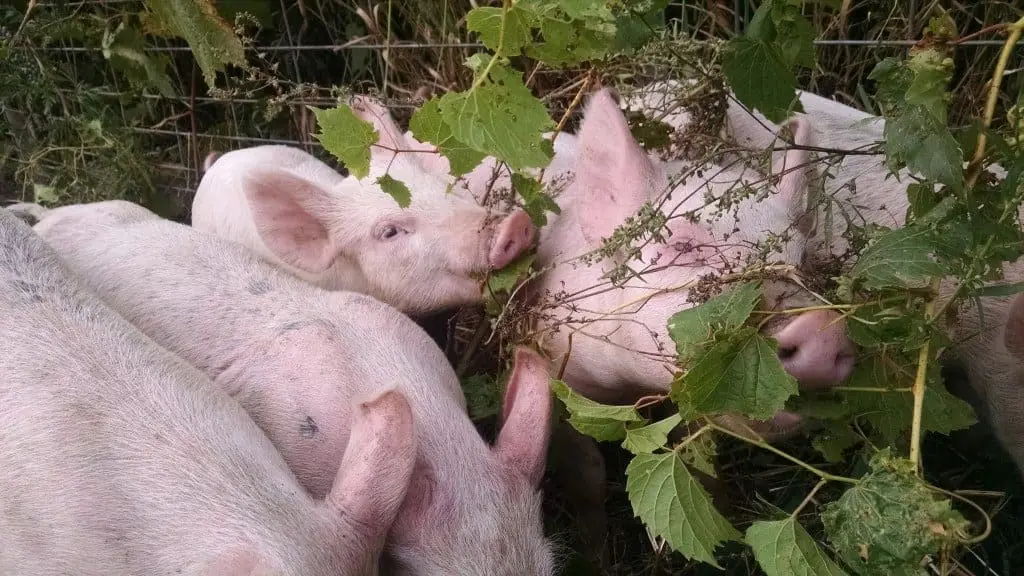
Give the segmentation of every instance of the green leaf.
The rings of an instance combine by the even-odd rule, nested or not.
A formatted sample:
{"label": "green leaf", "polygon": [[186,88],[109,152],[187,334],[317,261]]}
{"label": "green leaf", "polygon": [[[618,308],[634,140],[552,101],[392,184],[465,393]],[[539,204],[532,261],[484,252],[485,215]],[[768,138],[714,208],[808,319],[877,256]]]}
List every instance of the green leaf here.
{"label": "green leaf", "polygon": [[680,453],[680,456],[686,465],[707,475],[714,478],[718,476],[714,464],[717,448],[713,435],[707,433],[703,433],[698,437],[685,445]]}
{"label": "green leaf", "polygon": [[756,329],[747,327],[740,330],[733,337],[718,342],[709,350],[698,358],[682,379],[674,383],[670,396],[682,408],[692,407],[701,413],[739,412],[759,420],[767,420],[784,407],[788,398],[797,393],[797,381],[784,370],[777,355],[777,344],[758,333]]}
{"label": "green leaf", "polygon": [[909,226],[884,233],[864,251],[849,273],[851,277],[862,281],[865,288],[876,289],[895,287],[919,287],[931,277],[943,274],[945,270],[933,257],[935,246],[934,233],[930,230]]}
{"label": "green leaf", "polygon": [[439,153],[448,159],[451,174],[457,177],[467,174],[477,167],[484,158],[485,154],[472,149],[452,136],[451,128],[442,117],[439,98],[435,96],[426,102],[415,112],[410,120],[409,127],[416,139],[422,142],[427,142],[437,146]]}
{"label": "green leaf", "polygon": [[758,110],[770,121],[781,124],[786,117],[790,107],[796,97],[796,79],[792,71],[787,67],[777,49],[766,42],[745,37],[737,37],[728,41],[724,49],[722,69],[737,98],[749,108]]}
{"label": "green leaf", "polygon": [[771,9],[771,19],[774,24],[776,33],[775,42],[782,56],[788,67],[792,68],[798,65],[813,69],[816,65],[815,51],[813,42],[816,32],[814,28],[801,14],[801,1],[779,0],[774,0],[770,3]]}
{"label": "green leaf", "polygon": [[528,46],[532,39],[531,29],[533,20],[532,14],[517,5],[512,5],[507,11],[500,7],[476,7],[469,12],[466,18],[466,25],[467,29],[478,34],[482,42],[498,56],[508,57],[518,55],[523,47]]}
{"label": "green leaf", "polygon": [[34,183],[33,186],[33,192],[34,202],[41,205],[53,205],[58,203],[60,198],[56,188],[52,186],[42,185]]}
{"label": "green leaf", "polygon": [[[879,392],[852,390],[840,391],[852,413],[871,425],[888,445],[897,445],[911,428],[913,410],[913,395],[909,390],[912,386],[916,367],[912,361],[901,366],[881,357],[874,356],[861,359],[849,381],[849,386],[859,388],[904,388],[908,391]],[[938,368],[933,363],[930,367],[926,386],[922,416],[922,431],[945,434],[972,426],[977,420],[974,412],[969,404],[949,393],[942,381]]]}
{"label": "green leaf", "polygon": [[519,257],[501,269],[491,273],[488,279],[487,285],[491,292],[511,292],[517,285],[520,279],[530,272],[530,268],[536,257],[536,253],[530,252]]}
{"label": "green leaf", "polygon": [[215,86],[216,73],[224,70],[228,64],[244,67],[246,63],[243,45],[235,33],[233,27],[220,16],[211,0],[147,0],[146,5],[167,32],[186,40],[198,65],[202,69],[205,81],[211,87]]}
{"label": "green leaf", "polygon": [[348,105],[342,104],[333,109],[326,110],[310,106],[316,117],[320,132],[313,135],[323,144],[325,149],[341,161],[351,174],[360,180],[369,174],[370,158],[370,146],[379,141],[379,135],[371,123],[358,118]]}
{"label": "green leaf", "polygon": [[688,558],[704,562],[717,568],[721,568],[714,558],[714,551],[723,542],[740,539],[741,535],[715,508],[708,493],[686,468],[676,453],[670,452],[663,454],[642,454],[635,456],[626,469],[627,479],[626,488],[634,512],[654,534],[663,537],[672,548]]}
{"label": "green leaf", "polygon": [[853,432],[849,425],[836,422],[828,422],[824,429],[815,435],[812,441],[812,447],[824,456],[827,461],[833,463],[843,462],[843,453],[848,449],[860,443],[862,439]]}
{"label": "green leaf", "polygon": [[681,423],[682,419],[679,413],[657,422],[646,426],[627,429],[625,439],[622,446],[634,454],[651,453],[665,447],[668,440],[667,436],[675,427]]}
{"label": "green leaf", "polygon": [[906,65],[913,74],[913,79],[907,89],[905,97],[907,104],[919,106],[936,119],[941,125],[945,125],[947,121],[947,110],[949,95],[946,89],[952,70],[952,60],[933,50],[923,50],[912,56]]}
{"label": "green leaf", "polygon": [[716,330],[736,330],[746,322],[761,297],[760,284],[756,282],[749,282],[725,292],[696,307],[680,311],[670,318],[667,326],[670,336],[676,344],[680,362],[685,362],[701,351],[711,341]]}
{"label": "green leaf", "polygon": [[821,518],[828,536],[838,555],[855,573],[863,575],[921,576],[921,565],[926,556],[938,557],[938,552],[952,540],[956,532],[967,528],[968,522],[951,505],[949,500],[937,497],[916,474],[916,466],[908,460],[895,457],[886,449],[875,453],[869,464],[871,471],[837,500],[821,506]]}
{"label": "green leaf", "polygon": [[751,547],[758,563],[768,576],[848,576],[845,572],[822,551],[807,532],[793,517],[782,520],[754,522],[747,530],[745,540]]}
{"label": "green leaf", "polygon": [[963,186],[963,155],[958,143],[946,126],[919,106],[912,106],[905,112],[887,122],[884,131],[887,154],[891,160],[905,163],[908,169],[929,179],[937,181],[959,191]]}
{"label": "green leaf", "polygon": [[463,391],[466,397],[467,405],[470,416],[475,421],[498,415],[501,409],[502,395],[502,389],[493,378],[485,374],[476,374],[463,379],[461,383]]}
{"label": "green leaf", "polygon": [[546,146],[542,134],[555,126],[543,103],[533,95],[523,82],[521,74],[489,58],[478,54],[479,58],[468,60],[466,64],[488,74],[475,89],[460,93],[450,92],[441,97],[439,102],[442,117],[447,125],[451,127],[454,137],[476,151],[495,156],[499,160],[506,162],[513,170],[546,166],[552,157],[550,141]]}
{"label": "green leaf", "polygon": [[546,212],[560,214],[561,210],[557,203],[543,191],[543,182],[517,172],[512,174],[511,179],[513,187],[524,200],[524,210],[538,228],[545,226],[547,222]]}
{"label": "green leaf", "polygon": [[618,441],[626,438],[626,423],[646,422],[639,414],[633,406],[608,406],[597,403],[574,392],[568,385],[561,381],[552,379],[550,383],[551,388],[566,407],[570,414],[569,423],[579,432],[600,441]]}
{"label": "green leaf", "polygon": [[101,44],[104,57],[111,62],[111,66],[119,68],[132,83],[141,86],[152,86],[162,95],[168,97],[176,96],[166,71],[169,61],[163,54],[146,54],[144,36],[134,28],[126,27],[122,21],[113,32],[105,31]]}
{"label": "green leaf", "polygon": [[383,191],[391,196],[398,204],[400,208],[408,208],[411,202],[411,193],[406,184],[394,178],[388,174],[384,174],[376,179],[376,184],[380,186]]}

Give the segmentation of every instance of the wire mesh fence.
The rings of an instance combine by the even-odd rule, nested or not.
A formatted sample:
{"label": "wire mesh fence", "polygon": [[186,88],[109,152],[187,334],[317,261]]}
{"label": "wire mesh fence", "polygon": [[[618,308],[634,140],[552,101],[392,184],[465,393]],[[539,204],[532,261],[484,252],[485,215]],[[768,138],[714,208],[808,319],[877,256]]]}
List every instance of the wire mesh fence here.
{"label": "wire mesh fence", "polygon": [[[55,83],[65,112],[87,118],[95,108],[136,138],[155,174],[154,186],[184,205],[198,182],[202,160],[208,152],[262,144],[298,145],[337,167],[332,158],[320,151],[309,106],[330,107],[337,101],[332,86],[350,86],[354,91],[376,91],[402,122],[429,94],[460,86],[467,78],[462,60],[482,47],[459,20],[470,8],[469,2],[417,2],[415,8],[397,4],[270,0],[221,3],[223,15],[233,20],[242,9],[255,17],[238,20],[248,24],[245,52],[259,72],[248,77],[233,72],[221,76],[219,90],[208,90],[186,45],[158,37],[151,44],[132,46],[140,52],[167,62],[172,90],[141,89],[109,69],[118,63],[111,49],[116,23],[146,23],[133,17],[145,10],[141,0],[82,0],[78,2],[35,2],[29,27],[50,40],[24,45],[12,44],[12,49],[40,56],[65,73]],[[844,3],[841,10],[807,4],[820,33],[818,69],[803,78],[808,89],[862,108],[868,103],[864,90],[867,72],[876,61],[914,45],[930,7],[917,2],[893,3],[868,1]],[[666,21],[676,38],[723,38],[747,28],[757,4],[743,0],[719,0],[702,2],[672,2],[666,10]],[[974,37],[962,42],[961,109],[977,104],[983,80],[970,74],[972,63],[993,57],[1001,39]],[[553,114],[560,114],[560,90],[578,80],[578,70],[534,70],[532,87],[548,99]],[[1010,2],[958,8],[967,35],[1013,12]],[[4,195],[24,197],[29,191],[28,182],[48,183],[48,169],[33,166],[5,187],[17,187]],[[94,22],[76,34],[59,35],[48,32],[88,16]],[[8,29],[24,24],[8,22]]]}

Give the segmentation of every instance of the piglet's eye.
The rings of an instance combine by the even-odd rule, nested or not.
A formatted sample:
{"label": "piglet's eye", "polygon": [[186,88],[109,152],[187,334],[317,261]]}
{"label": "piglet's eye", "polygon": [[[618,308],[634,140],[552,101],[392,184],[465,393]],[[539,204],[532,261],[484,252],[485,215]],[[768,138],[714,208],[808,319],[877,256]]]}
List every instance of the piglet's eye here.
{"label": "piglet's eye", "polygon": [[376,229],[375,235],[378,240],[390,240],[394,239],[406,231],[400,227],[394,224],[382,224]]}

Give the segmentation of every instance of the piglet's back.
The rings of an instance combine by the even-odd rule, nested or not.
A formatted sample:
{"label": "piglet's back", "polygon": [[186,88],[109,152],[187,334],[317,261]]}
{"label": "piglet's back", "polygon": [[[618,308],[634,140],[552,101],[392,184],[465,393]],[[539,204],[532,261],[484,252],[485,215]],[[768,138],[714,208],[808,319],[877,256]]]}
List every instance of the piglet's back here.
{"label": "piglet's back", "polygon": [[77,575],[243,573],[257,566],[288,566],[290,574],[327,574],[334,535],[325,513],[302,492],[283,460],[238,404],[215,388],[204,376],[148,339],[79,285],[42,240],[8,211],[0,210],[0,473],[0,574],[37,575],[73,573]]}

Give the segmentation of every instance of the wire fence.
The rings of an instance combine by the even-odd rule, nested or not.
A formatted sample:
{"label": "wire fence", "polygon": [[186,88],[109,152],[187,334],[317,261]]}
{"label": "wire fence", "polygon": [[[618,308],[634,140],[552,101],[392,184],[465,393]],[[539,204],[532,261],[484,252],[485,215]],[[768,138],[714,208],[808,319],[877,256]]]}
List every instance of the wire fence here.
{"label": "wire fence", "polygon": [[[308,107],[329,107],[337,102],[331,86],[349,84],[379,90],[386,105],[399,115],[411,113],[422,100],[412,82],[418,72],[433,93],[455,86],[462,58],[483,47],[461,26],[439,31],[423,30],[423,26],[381,22],[379,14],[393,11],[339,2],[344,11],[318,0],[263,0],[262,4],[272,17],[245,49],[248,58],[274,73],[261,81],[276,88],[275,92],[236,75],[221,76],[228,90],[209,91],[198,72],[189,47],[178,41],[161,38],[139,50],[169,60],[175,94],[163,94],[114,79],[97,86],[80,80],[91,66],[104,65],[104,45],[65,39],[43,46],[13,48],[41,53],[62,63],[73,85],[60,91],[72,109],[82,98],[116,110],[128,132],[145,139],[145,146],[161,152],[150,159],[163,189],[185,200],[198,184],[202,162],[207,152],[263,144],[279,144],[301,147],[332,163],[312,134],[315,122]],[[899,53],[917,42],[921,26],[910,21],[926,19],[913,14],[915,1],[902,8],[912,17],[900,18],[894,9],[872,13],[869,5],[865,21],[838,27],[844,14],[826,13],[814,15],[821,34],[814,42],[819,47],[819,68],[807,78],[809,89],[854,104],[862,103],[862,84],[869,68],[883,56]],[[667,13],[675,14],[669,25],[680,35],[724,36],[745,29],[756,7],[753,3],[737,0],[671,3]],[[34,16],[81,14],[92,9],[106,15],[143,8],[141,0],[83,0],[76,2],[36,2]],[[1011,3],[993,2],[986,11],[968,9],[959,21],[972,33],[1016,10]],[[980,37],[963,41],[961,49],[979,60],[994,55],[1003,40]],[[572,78],[572,71],[539,71],[564,84]],[[980,85],[969,62],[961,65],[972,82],[966,93]],[[451,4],[429,1],[418,3],[423,13]],[[872,0],[864,0],[853,8],[848,19],[853,20],[860,4],[870,5]],[[844,70],[852,60],[858,62],[859,70]],[[549,102],[554,113],[560,112],[556,97]],[[248,10],[260,2],[243,3]],[[454,63],[442,70],[445,60]]]}

